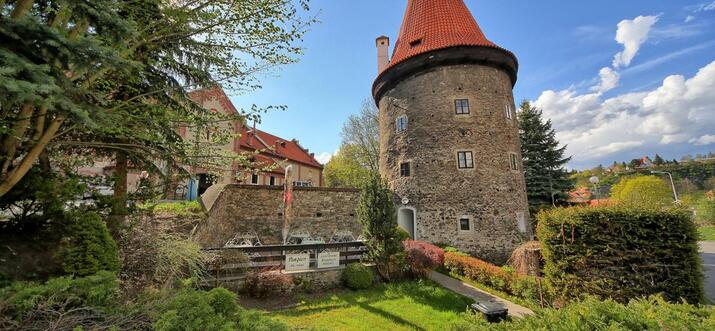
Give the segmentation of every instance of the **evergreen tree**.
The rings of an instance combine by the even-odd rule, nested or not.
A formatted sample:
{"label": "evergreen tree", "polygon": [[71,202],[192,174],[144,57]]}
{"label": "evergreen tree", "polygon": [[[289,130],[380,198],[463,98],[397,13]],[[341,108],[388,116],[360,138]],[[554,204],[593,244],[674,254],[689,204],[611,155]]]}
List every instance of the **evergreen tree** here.
{"label": "evergreen tree", "polygon": [[518,116],[520,129],[521,148],[525,173],[528,199],[530,206],[538,208],[547,205],[555,205],[564,202],[568,197],[567,192],[573,188],[573,182],[564,167],[572,158],[564,156],[566,146],[560,147],[550,120],[543,120],[542,111],[531,106],[529,102],[525,101],[520,105],[521,109]]}
{"label": "evergreen tree", "polygon": [[384,181],[374,172],[363,186],[357,211],[358,219],[362,225],[369,257],[374,262],[381,277],[387,281],[394,279],[400,265],[400,261],[403,257],[403,250],[397,224],[397,216],[392,192]]}
{"label": "evergreen tree", "polygon": [[656,165],[662,165],[666,163],[666,161],[658,154],[656,154],[653,163]]}

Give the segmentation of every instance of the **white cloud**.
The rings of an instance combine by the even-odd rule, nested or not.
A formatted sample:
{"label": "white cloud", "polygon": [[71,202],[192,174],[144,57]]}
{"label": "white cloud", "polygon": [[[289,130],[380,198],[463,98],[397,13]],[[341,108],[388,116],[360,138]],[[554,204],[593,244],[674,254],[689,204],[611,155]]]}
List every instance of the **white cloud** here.
{"label": "white cloud", "polygon": [[688,15],[685,19],[684,22],[687,23],[691,22],[691,21],[695,20],[696,17],[692,15]]}
{"label": "white cloud", "polygon": [[702,6],[702,11],[708,11],[715,10],[715,1],[711,2],[713,3],[708,4],[703,7]]}
{"label": "white cloud", "polygon": [[544,116],[551,119],[557,132],[557,138],[563,143],[568,145],[568,153],[574,156],[574,162],[581,162],[609,156],[640,147],[643,151],[664,150],[668,148],[678,148],[678,144],[689,143],[693,145],[715,144],[713,132],[715,125],[715,87],[715,60],[699,70],[694,76],[687,78],[681,75],[668,76],[657,87],[645,92],[627,93],[604,99],[602,93],[594,92],[581,94],[571,89],[559,91],[544,91],[533,104],[544,111]]}
{"label": "white cloud", "polygon": [[318,162],[324,165],[328,163],[334,154],[335,153],[323,152],[322,152],[315,157]]}
{"label": "white cloud", "polygon": [[658,16],[639,16],[632,20],[624,20],[619,22],[615,40],[624,46],[624,50],[615,55],[613,62],[613,67],[616,68],[628,66],[639,50],[641,45],[648,39],[648,35],[652,27],[658,20]]}
{"label": "white cloud", "polygon": [[599,72],[600,81],[599,85],[592,88],[592,90],[601,93],[611,90],[619,85],[618,84],[620,77],[619,73],[615,71],[609,67],[603,67]]}
{"label": "white cloud", "polygon": [[707,134],[709,135],[704,135],[698,138],[694,138],[689,141],[691,143],[700,146],[706,145],[713,144],[715,143],[715,135],[711,135]]}

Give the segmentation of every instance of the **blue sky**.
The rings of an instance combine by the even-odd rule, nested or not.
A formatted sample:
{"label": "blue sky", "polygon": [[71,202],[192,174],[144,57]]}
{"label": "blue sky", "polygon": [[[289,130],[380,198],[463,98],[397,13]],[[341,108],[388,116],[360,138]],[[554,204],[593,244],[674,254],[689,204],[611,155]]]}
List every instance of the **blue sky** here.
{"label": "blue sky", "polygon": [[[668,158],[679,158],[682,154],[715,151],[715,1],[642,0],[638,1],[567,1],[465,0],[488,39],[516,53],[520,63],[519,79],[513,93],[516,100],[527,99],[535,102],[553,122],[559,138],[573,156],[570,167],[583,168],[658,153]],[[305,53],[299,62],[262,76],[263,89],[230,97],[237,106],[287,105],[288,109],[265,114],[259,128],[286,138],[296,138],[305,147],[325,159],[339,147],[341,126],[349,115],[358,112],[362,101],[370,96],[371,85],[376,75],[375,37],[385,34],[395,43],[407,0],[312,0],[310,6],[321,22],[313,27],[304,40]]]}

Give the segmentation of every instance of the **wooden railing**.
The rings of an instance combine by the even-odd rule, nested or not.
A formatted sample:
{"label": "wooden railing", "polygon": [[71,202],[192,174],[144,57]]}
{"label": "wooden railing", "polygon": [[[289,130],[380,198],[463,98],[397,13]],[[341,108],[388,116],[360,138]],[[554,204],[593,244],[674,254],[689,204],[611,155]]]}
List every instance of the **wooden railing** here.
{"label": "wooden railing", "polygon": [[355,262],[361,262],[366,249],[364,243],[360,241],[352,241],[354,242],[290,245],[273,245],[242,247],[208,248],[205,252],[214,253],[219,256],[232,256],[232,252],[243,252],[248,259],[240,262],[231,258],[219,258],[216,263],[210,266],[209,272],[215,282],[242,280],[247,271],[258,269],[284,269],[286,254],[293,254],[308,253],[310,257],[310,266],[307,270],[317,270],[317,254],[325,251],[340,252],[340,266]]}

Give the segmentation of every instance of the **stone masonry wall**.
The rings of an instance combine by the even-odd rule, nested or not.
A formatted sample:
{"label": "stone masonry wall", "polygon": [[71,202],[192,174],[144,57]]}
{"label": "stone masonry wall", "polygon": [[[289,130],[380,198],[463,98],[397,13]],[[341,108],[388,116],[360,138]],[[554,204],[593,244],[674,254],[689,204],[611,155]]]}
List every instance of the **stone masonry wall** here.
{"label": "stone masonry wall", "polygon": [[[229,184],[229,185],[212,187],[207,193],[215,194],[207,208],[208,212],[208,219],[196,227],[193,237],[202,247],[209,248],[221,247],[237,234],[253,231],[259,236],[262,244],[281,244],[283,223],[282,209],[283,191],[281,187]],[[361,227],[357,219],[356,212],[360,191],[355,189],[345,189],[298,187],[294,189],[290,232],[304,231],[315,237],[321,237],[328,242],[335,231],[348,229],[356,238],[361,232]]]}
{"label": "stone masonry wall", "polygon": [[[506,117],[505,104],[515,109],[510,78],[504,71],[488,66],[469,64],[443,66],[426,70],[406,78],[384,94],[378,104],[380,111],[380,171],[400,198],[410,200],[405,206],[416,209],[416,239],[437,243],[447,243],[480,257],[496,262],[504,262],[513,249],[531,235],[531,228],[524,233],[518,231],[517,212],[522,213],[528,225],[528,209],[521,157],[516,113],[511,120]],[[474,169],[457,169],[457,151],[472,151],[474,156]],[[469,99],[469,115],[455,114],[455,99]],[[396,133],[395,119],[401,115],[408,115],[407,132]],[[459,219],[462,215],[472,218],[472,228],[468,231],[459,230]],[[411,162],[411,176],[400,177],[401,162]],[[510,170],[509,153],[517,153],[518,170]]]}

